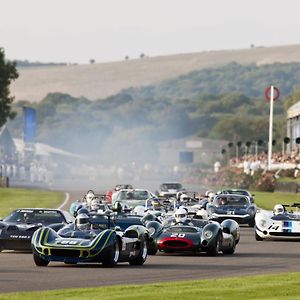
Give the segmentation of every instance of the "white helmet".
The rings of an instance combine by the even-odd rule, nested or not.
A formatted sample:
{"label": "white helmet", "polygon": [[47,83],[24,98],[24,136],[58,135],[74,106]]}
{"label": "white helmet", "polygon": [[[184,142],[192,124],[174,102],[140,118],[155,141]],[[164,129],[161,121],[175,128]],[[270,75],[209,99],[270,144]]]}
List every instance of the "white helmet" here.
{"label": "white helmet", "polygon": [[87,214],[81,213],[83,214],[80,214],[76,217],[75,224],[78,229],[82,231],[89,230],[90,228],[89,216]]}
{"label": "white helmet", "polygon": [[211,192],[208,194],[209,203],[210,202],[212,202],[215,196],[215,193]]}
{"label": "white helmet", "polygon": [[101,203],[99,198],[93,198],[90,203],[90,206],[91,210],[96,211],[101,208]]}
{"label": "white helmet", "polygon": [[283,214],[285,210],[283,206],[284,205],[278,204],[277,203],[274,207],[273,212],[275,215]]}
{"label": "white helmet", "polygon": [[92,191],[90,191],[86,194],[85,198],[88,206],[92,205],[91,204],[92,199],[96,196],[95,195]]}
{"label": "white helmet", "polygon": [[185,208],[181,207],[179,208],[175,211],[175,219],[177,223],[184,223],[187,219],[188,216],[187,211]]}
{"label": "white helmet", "polygon": [[144,216],[145,212],[145,207],[140,205],[139,205],[135,207],[133,211],[134,216],[135,215]]}
{"label": "white helmet", "polygon": [[189,198],[186,194],[182,194],[180,197],[180,201],[183,202],[185,202],[189,200]]}

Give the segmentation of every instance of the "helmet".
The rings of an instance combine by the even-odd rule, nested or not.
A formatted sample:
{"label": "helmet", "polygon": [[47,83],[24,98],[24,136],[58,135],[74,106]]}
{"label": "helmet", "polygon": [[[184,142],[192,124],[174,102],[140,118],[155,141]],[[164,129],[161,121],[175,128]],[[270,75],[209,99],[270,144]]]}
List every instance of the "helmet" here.
{"label": "helmet", "polygon": [[181,196],[183,193],[184,192],[180,191],[176,193],[176,198],[179,202]]}
{"label": "helmet", "polygon": [[212,202],[215,196],[215,193],[211,192],[208,194],[208,198],[210,202]]}
{"label": "helmet", "polygon": [[112,205],[112,210],[116,212],[121,213],[123,211],[123,207],[121,202],[117,201]]}
{"label": "helmet", "polygon": [[143,216],[145,212],[145,207],[140,205],[139,205],[135,207],[133,211],[133,214],[136,215]]}
{"label": "helmet", "polygon": [[80,214],[84,214],[89,215],[89,212],[87,208],[81,207],[77,210],[77,216]]}
{"label": "helmet", "polygon": [[283,206],[284,205],[278,204],[277,203],[274,207],[273,212],[275,215],[283,214],[285,210]]}
{"label": "helmet", "polygon": [[96,211],[101,208],[101,204],[100,199],[96,197],[97,198],[93,198],[90,205],[91,210]]}
{"label": "helmet", "polygon": [[189,200],[189,198],[186,194],[182,194],[180,197],[180,201],[183,202],[185,202]]}
{"label": "helmet", "polygon": [[186,221],[187,219],[188,213],[187,215],[187,210],[185,208],[181,207],[175,211],[175,218],[177,223],[182,223]]}
{"label": "helmet", "polygon": [[209,197],[209,194],[213,192],[211,190],[207,190],[205,193],[205,197]]}
{"label": "helmet", "polygon": [[91,203],[92,200],[95,196],[94,192],[90,190],[90,192],[89,190],[85,197],[88,207],[89,205],[90,207]]}
{"label": "helmet", "polygon": [[90,228],[89,216],[87,214],[81,213],[82,214],[78,214],[78,216],[76,218],[75,223],[77,228],[82,231],[89,230]]}

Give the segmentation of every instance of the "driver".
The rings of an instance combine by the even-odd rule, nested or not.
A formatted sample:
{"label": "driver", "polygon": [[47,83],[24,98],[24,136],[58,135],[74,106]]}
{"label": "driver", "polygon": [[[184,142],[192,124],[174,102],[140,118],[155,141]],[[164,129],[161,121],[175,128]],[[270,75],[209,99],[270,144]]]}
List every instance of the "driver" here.
{"label": "driver", "polygon": [[188,213],[186,209],[182,207],[181,207],[176,210],[174,215],[175,217],[175,221],[176,221],[175,225],[179,224],[182,225],[193,225],[188,218]]}
{"label": "driver", "polygon": [[222,197],[220,201],[220,205],[222,205],[222,206],[227,204],[227,198],[226,197]]}
{"label": "driver", "polygon": [[278,204],[277,203],[274,207],[273,211],[274,215],[280,215],[284,214],[285,210],[283,206],[284,205]]}
{"label": "driver", "polygon": [[86,231],[91,230],[91,224],[89,220],[89,216],[87,214],[81,213],[76,217],[75,223],[75,227],[79,230],[82,231]]}

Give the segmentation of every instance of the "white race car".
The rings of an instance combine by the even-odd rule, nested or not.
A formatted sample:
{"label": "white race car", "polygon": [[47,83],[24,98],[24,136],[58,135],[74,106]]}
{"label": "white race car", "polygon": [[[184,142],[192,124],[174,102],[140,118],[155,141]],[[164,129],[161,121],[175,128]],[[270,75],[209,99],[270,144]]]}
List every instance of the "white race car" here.
{"label": "white race car", "polygon": [[[295,203],[292,205],[275,205],[281,207],[282,207],[282,211],[278,212],[274,211],[269,211],[261,209],[257,210],[255,218],[255,238],[257,241],[261,241],[265,239],[300,239],[300,211],[297,211],[300,207],[300,203]],[[286,207],[296,208],[296,211],[287,212]]]}

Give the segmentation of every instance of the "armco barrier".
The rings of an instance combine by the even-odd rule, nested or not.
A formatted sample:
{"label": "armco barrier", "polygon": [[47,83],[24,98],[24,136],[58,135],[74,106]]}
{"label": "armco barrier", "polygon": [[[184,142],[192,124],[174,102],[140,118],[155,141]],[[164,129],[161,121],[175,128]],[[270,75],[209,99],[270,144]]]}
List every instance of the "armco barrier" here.
{"label": "armco barrier", "polygon": [[281,192],[296,193],[300,192],[300,185],[296,182],[277,182],[275,186],[275,191]]}

